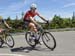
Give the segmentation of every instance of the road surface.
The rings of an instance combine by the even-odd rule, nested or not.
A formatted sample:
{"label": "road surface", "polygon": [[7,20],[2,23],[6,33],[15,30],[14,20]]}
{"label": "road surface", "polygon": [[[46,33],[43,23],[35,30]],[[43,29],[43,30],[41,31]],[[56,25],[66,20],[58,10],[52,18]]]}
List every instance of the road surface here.
{"label": "road surface", "polygon": [[[75,56],[75,31],[65,31],[63,32],[51,32],[54,36],[56,40],[57,44],[57,45],[54,51],[51,51],[48,49],[43,45],[40,46],[39,44],[36,48],[37,49],[32,50],[34,49],[30,49],[32,48],[26,43],[24,35],[22,34],[13,35],[15,42],[15,44],[14,49],[13,47],[14,51],[13,52],[11,51],[12,49],[7,47],[7,45],[3,45],[2,49],[1,47],[0,50],[0,56]],[[14,50],[16,49],[18,49],[18,50]],[[20,49],[20,47],[21,47],[21,48]],[[23,49],[22,50],[22,48],[23,48]],[[26,51],[27,50],[29,51]]]}

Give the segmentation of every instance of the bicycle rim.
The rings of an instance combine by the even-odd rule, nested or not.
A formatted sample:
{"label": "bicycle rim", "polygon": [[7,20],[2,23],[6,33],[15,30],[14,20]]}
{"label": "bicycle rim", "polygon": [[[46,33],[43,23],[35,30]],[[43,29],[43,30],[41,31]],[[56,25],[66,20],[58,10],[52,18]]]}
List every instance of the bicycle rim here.
{"label": "bicycle rim", "polygon": [[46,47],[52,50],[54,50],[56,46],[56,41],[54,37],[51,33],[47,32],[44,32],[42,36],[43,43],[44,43]]}
{"label": "bicycle rim", "polygon": [[2,47],[3,43],[2,38],[0,38],[0,47]]}
{"label": "bicycle rim", "polygon": [[25,35],[26,41],[31,47],[35,47],[36,45],[36,44],[32,38],[31,36],[31,32],[27,32]]}
{"label": "bicycle rim", "polygon": [[8,46],[12,48],[13,46],[14,48],[14,39],[13,38],[9,33],[6,37],[5,41]]}

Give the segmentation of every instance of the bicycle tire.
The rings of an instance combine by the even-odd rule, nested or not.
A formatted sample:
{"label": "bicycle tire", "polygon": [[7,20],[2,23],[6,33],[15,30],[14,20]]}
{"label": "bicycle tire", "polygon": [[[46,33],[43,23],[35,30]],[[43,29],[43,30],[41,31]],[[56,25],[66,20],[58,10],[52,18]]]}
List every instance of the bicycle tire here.
{"label": "bicycle tire", "polygon": [[[49,32],[44,32],[42,35],[42,40],[46,47],[53,51],[56,47],[56,41],[53,35]],[[46,43],[44,38],[46,38],[43,36],[47,34],[49,34],[49,35],[48,39],[50,36],[53,40],[54,45],[55,46],[51,47]]]}
{"label": "bicycle tire", "polygon": [[0,47],[2,47],[3,43],[3,41],[1,37],[0,38]]}
{"label": "bicycle tire", "polygon": [[[36,44],[34,41],[34,44],[31,43],[28,38],[29,38],[28,35],[29,34],[30,35],[32,33],[30,32],[26,32],[25,37],[26,41],[28,44],[29,45],[34,48],[35,48]],[[32,36],[30,36],[30,37],[31,37]]]}
{"label": "bicycle tire", "polygon": [[[7,34],[6,39],[6,44],[11,48],[13,48],[15,44],[14,40],[11,34]],[[10,39],[11,37],[12,43],[12,45],[7,42],[7,41],[8,35]],[[9,41],[9,40],[8,39],[8,41]]]}

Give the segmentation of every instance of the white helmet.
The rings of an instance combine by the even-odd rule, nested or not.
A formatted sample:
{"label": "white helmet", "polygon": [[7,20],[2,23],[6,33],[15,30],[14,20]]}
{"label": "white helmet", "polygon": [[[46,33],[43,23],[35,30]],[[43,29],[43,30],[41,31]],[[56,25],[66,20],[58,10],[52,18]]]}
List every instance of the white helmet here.
{"label": "white helmet", "polygon": [[34,4],[31,4],[30,8],[35,9],[37,9],[37,5],[33,3]]}

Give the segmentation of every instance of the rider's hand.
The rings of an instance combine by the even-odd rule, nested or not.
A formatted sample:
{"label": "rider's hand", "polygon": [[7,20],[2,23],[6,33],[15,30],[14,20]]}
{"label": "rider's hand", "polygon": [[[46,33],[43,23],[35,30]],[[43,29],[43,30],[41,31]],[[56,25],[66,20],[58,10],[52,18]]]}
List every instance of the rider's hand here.
{"label": "rider's hand", "polygon": [[49,24],[49,21],[47,19],[46,24]]}
{"label": "rider's hand", "polygon": [[49,21],[48,20],[45,22],[49,24]]}

